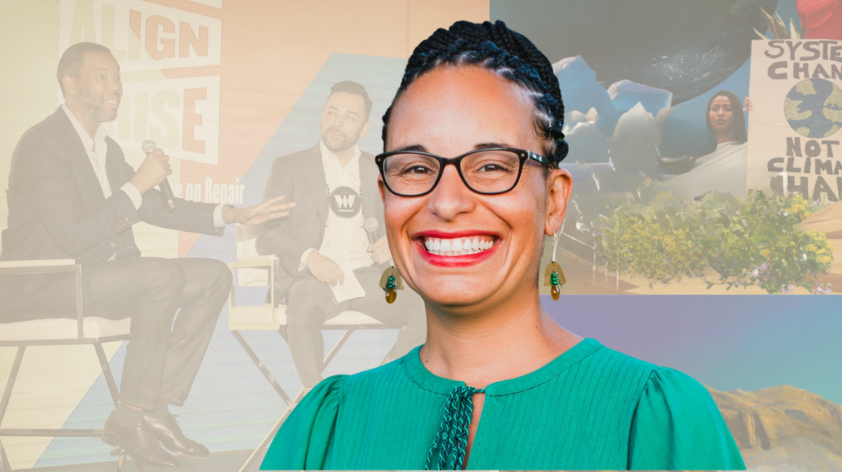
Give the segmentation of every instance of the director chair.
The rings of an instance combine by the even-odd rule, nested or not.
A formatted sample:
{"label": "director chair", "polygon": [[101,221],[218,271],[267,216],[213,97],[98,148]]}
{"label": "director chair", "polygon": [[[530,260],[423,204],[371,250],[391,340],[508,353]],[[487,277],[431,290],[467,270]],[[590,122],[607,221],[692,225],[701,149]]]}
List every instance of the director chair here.
{"label": "director chair", "polygon": [[[295,396],[290,396],[271,374],[240,332],[250,330],[278,332],[287,342],[285,326],[287,322],[284,305],[276,305],[276,295],[274,291],[276,272],[280,270],[277,257],[270,255],[258,255],[254,245],[259,232],[259,226],[242,226],[238,225],[236,229],[237,249],[237,261],[228,264],[234,275],[235,282],[229,298],[229,329],[260,371],[287,405],[287,409],[259,445],[252,453],[240,471],[246,471],[270,442],[294,408],[306,393],[303,387]],[[343,330],[342,335],[329,351],[323,362],[323,370],[331,362],[354,331],[360,329],[401,329],[400,325],[385,324],[358,311],[345,311],[327,321],[324,326],[324,330]],[[246,287],[270,287],[269,296],[269,303],[258,306],[236,306],[235,290],[237,286]]]}

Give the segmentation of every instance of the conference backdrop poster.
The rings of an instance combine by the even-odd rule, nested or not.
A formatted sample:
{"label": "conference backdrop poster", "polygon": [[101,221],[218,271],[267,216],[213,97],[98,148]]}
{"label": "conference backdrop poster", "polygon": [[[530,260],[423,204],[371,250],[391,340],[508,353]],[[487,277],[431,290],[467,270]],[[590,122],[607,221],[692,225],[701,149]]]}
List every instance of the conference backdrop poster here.
{"label": "conference backdrop poster", "polygon": [[[373,101],[370,132],[357,143],[364,152],[381,153],[381,119],[399,84],[407,57],[419,40],[457,20],[502,20],[534,41],[554,65],[566,104],[565,131],[572,152],[562,165],[574,176],[573,194],[556,255],[568,276],[559,303],[545,296],[545,309],[565,327],[633,356],[687,372],[710,388],[750,468],[824,471],[842,467],[842,362],[840,302],[829,294],[842,290],[842,227],[836,166],[842,150],[838,143],[839,38],[810,38],[808,15],[792,0],[699,1],[677,7],[669,1],[420,1],[296,2],[212,0],[20,0],[2,4],[2,58],[9,66],[1,92],[5,106],[0,113],[0,186],[6,187],[12,151],[22,133],[62,103],[54,72],[59,56],[72,43],[91,40],[110,47],[121,66],[125,90],[117,119],[105,126],[135,168],[144,159],[140,143],[151,138],[173,158],[173,190],[187,200],[245,206],[261,202],[273,159],[314,146],[320,138],[319,120],[332,84],[348,79],[364,84]],[[253,450],[288,407],[230,333],[228,309],[224,310],[189,402],[178,412],[190,435],[217,452]],[[21,369],[35,387],[16,391],[2,427],[32,425],[33,398],[62,404],[36,419],[44,427],[99,427],[110,410],[107,390],[92,354],[68,348],[30,350],[36,358]],[[245,255],[232,226],[222,238],[172,232],[141,224],[133,228],[144,256],[211,257],[232,263]],[[38,467],[108,461],[109,448],[95,439],[3,438],[14,467]],[[377,366],[396,339],[396,330],[356,330],[324,373],[351,373]],[[271,373],[293,395],[301,386],[284,339],[272,330],[248,330],[240,331]],[[708,102],[722,90],[734,95],[729,126],[747,131],[747,140],[717,142]],[[267,291],[258,272],[237,271],[239,279],[259,286],[238,285],[235,305],[263,308]],[[119,377],[126,345],[110,346],[111,367]],[[7,377],[15,351],[0,347],[0,380]],[[83,378],[82,386],[71,392],[60,381],[64,374]],[[341,339],[342,331],[324,331],[327,347]],[[0,195],[0,227],[5,226],[6,194]],[[809,113],[827,118],[828,126],[810,121]],[[548,237],[544,257],[549,262],[552,245]],[[41,386],[55,383],[53,397]]]}

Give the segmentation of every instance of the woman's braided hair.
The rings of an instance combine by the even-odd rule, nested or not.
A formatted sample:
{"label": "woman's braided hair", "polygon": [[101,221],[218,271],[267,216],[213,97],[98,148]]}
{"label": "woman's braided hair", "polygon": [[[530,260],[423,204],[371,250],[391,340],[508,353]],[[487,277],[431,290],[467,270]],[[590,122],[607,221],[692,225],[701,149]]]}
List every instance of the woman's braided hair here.
{"label": "woman's braided hair", "polygon": [[546,142],[544,153],[556,165],[565,158],[569,150],[562,131],[564,115],[564,108],[557,78],[548,59],[532,42],[522,35],[507,28],[504,22],[498,20],[494,23],[488,22],[477,24],[466,21],[455,22],[448,30],[439,29],[416,47],[408,61],[403,78],[394,100],[384,115],[382,137],[385,146],[391,109],[403,92],[420,76],[442,65],[460,66],[465,65],[476,65],[484,67],[515,83],[531,96],[536,110],[534,122],[537,134]]}

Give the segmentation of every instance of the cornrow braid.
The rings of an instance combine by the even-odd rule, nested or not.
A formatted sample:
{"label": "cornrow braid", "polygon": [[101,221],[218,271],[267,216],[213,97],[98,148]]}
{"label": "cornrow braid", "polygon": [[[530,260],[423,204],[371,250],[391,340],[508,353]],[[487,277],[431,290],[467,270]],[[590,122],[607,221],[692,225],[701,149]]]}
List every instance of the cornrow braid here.
{"label": "cornrow braid", "polygon": [[408,61],[400,86],[392,103],[384,115],[382,136],[385,148],[389,120],[393,106],[404,91],[420,76],[442,65],[477,65],[487,68],[518,85],[527,92],[532,99],[536,109],[534,123],[537,133],[547,144],[545,153],[556,165],[567,156],[568,150],[562,131],[564,115],[564,108],[558,81],[548,60],[531,41],[522,35],[507,28],[504,22],[498,20],[494,23],[488,22],[477,24],[465,21],[456,22],[448,29],[439,29],[417,46]]}

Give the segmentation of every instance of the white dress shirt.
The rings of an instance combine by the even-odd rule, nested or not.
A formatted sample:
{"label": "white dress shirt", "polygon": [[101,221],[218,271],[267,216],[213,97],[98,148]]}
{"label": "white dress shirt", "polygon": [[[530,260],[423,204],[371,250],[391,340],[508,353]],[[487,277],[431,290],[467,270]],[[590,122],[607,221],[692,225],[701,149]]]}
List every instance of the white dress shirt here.
{"label": "white dress shirt", "polygon": [[[105,140],[106,132],[102,126],[98,126],[94,137],[92,138],[64,103],[61,107],[68,117],[81,140],[86,151],[102,190],[103,194],[106,199],[110,197],[112,193],[107,174],[106,167],[107,144]],[[119,189],[128,195],[137,211],[142,204],[142,196],[137,188],[132,184],[128,182]]]}
{"label": "white dress shirt", "polygon": [[[112,193],[106,170],[107,142],[105,141],[106,133],[103,127],[99,124],[93,139],[64,103],[61,107],[68,117],[82,142],[90,161],[105,198],[109,198]],[[141,192],[132,184],[128,181],[119,189],[129,196],[136,210],[140,208],[143,202]],[[223,205],[218,205],[214,212],[214,226],[219,227],[226,226],[222,217]]]}
{"label": "white dress shirt", "polygon": [[[369,240],[363,225],[364,220],[361,208],[358,214],[351,218],[342,218],[329,210],[323,240],[318,252],[324,256],[328,257],[341,266],[353,269],[372,266],[373,262],[371,253],[367,251],[369,244]],[[343,168],[338,159],[320,140],[319,146],[327,185],[327,189],[323,190],[328,194],[338,187],[345,186],[357,191],[362,201],[362,193],[360,177],[359,160],[362,153],[356,145],[351,158]],[[299,271],[307,267],[307,258],[314,249],[310,248],[304,252],[300,260]]]}

